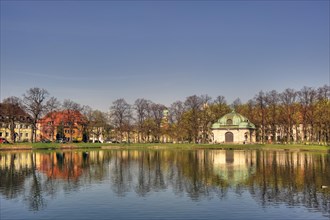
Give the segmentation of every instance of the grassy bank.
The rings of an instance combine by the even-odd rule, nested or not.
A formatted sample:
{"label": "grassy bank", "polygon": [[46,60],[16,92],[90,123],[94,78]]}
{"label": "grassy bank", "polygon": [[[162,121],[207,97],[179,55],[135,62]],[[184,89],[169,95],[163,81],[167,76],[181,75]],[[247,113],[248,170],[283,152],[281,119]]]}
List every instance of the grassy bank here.
{"label": "grassy bank", "polygon": [[165,144],[161,143],[135,144],[117,144],[95,143],[69,143],[65,144],[55,143],[18,143],[16,144],[0,144],[0,150],[32,150],[45,149],[49,150],[56,149],[114,149],[122,148],[125,149],[160,149],[164,148],[179,149],[235,149],[240,150],[245,149],[256,150],[254,149],[273,150],[303,151],[319,151],[330,152],[330,146],[311,145],[295,144],[256,144],[236,145],[232,144],[228,145],[222,144]]}

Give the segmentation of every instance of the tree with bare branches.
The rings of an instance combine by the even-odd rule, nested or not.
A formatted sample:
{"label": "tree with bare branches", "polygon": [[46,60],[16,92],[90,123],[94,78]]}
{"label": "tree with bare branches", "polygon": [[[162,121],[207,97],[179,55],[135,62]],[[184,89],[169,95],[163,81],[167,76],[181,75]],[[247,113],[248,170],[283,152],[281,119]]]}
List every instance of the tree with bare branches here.
{"label": "tree with bare branches", "polygon": [[134,108],[136,113],[137,137],[138,139],[136,140],[140,143],[143,140],[145,135],[143,134],[145,133],[144,130],[145,122],[148,116],[149,109],[151,102],[145,99],[141,98],[142,99],[137,99],[134,104]]}
{"label": "tree with bare branches", "polygon": [[72,142],[73,140],[73,135],[74,127],[79,124],[85,123],[83,119],[80,116],[82,109],[82,107],[77,103],[69,99],[65,99],[62,106],[65,112],[65,123],[66,125],[69,129],[69,136],[70,134],[69,142]]}
{"label": "tree with bare branches", "polygon": [[46,111],[46,104],[49,94],[47,90],[42,88],[35,87],[28,90],[27,90],[25,94],[23,94],[23,102],[25,109],[31,116],[32,122],[31,121],[32,129],[31,142],[35,142],[37,138],[37,132],[36,134],[37,128],[37,123],[38,121]]}
{"label": "tree with bare branches", "polygon": [[132,115],[131,106],[122,98],[115,100],[110,108],[110,113],[112,121],[113,124],[116,130],[119,134],[120,141],[122,141],[124,132],[125,131],[128,124],[131,124],[128,122],[132,119]]}
{"label": "tree with bare branches", "polygon": [[286,140],[288,143],[292,141],[293,135],[293,126],[295,122],[294,114],[296,110],[295,103],[297,95],[296,91],[292,89],[286,89],[280,94],[281,108],[282,117],[284,128],[286,135]]}
{"label": "tree with bare branches", "polygon": [[201,108],[203,103],[201,97],[197,96],[198,95],[195,95],[187,97],[184,103],[185,107],[187,110],[187,126],[189,138],[189,142],[192,142],[197,143],[198,141],[198,136],[200,121],[200,114]]}

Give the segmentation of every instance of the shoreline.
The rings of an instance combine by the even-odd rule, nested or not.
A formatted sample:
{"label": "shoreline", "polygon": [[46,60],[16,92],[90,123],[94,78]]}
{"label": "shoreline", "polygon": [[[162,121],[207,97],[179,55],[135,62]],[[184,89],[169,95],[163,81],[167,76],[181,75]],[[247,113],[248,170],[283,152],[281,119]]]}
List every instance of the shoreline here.
{"label": "shoreline", "polygon": [[82,143],[59,144],[57,143],[35,143],[31,144],[17,144],[13,145],[9,144],[0,144],[0,152],[9,151],[15,151],[48,150],[89,150],[93,149],[98,150],[128,149],[137,150],[153,150],[170,149],[185,150],[183,149],[192,150],[208,149],[213,150],[265,150],[290,151],[297,151],[301,152],[305,151],[312,152],[319,152],[330,153],[330,146],[314,145],[292,144],[248,144],[244,145],[228,144],[176,144],[156,143],[140,144],[122,144]]}

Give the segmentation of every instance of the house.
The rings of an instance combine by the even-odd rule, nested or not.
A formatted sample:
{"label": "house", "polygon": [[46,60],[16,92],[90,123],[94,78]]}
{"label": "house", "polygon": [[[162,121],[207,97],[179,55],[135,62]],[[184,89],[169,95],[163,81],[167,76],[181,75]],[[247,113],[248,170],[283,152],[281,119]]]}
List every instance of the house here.
{"label": "house", "polygon": [[31,121],[32,123],[31,117],[19,106],[14,104],[8,103],[0,103],[0,138],[4,138],[8,141],[13,142],[26,142],[31,140],[32,130]]}
{"label": "house", "polygon": [[83,139],[84,126],[86,125],[86,120],[84,116],[78,111],[72,110],[65,110],[61,111],[55,111],[49,113],[45,116],[38,122],[38,126],[40,133],[40,139],[47,139],[51,141],[58,140],[60,139],[82,141]]}
{"label": "house", "polygon": [[247,118],[238,113],[237,114],[234,109],[232,112],[227,114],[220,118],[217,122],[213,124],[211,128],[213,136],[213,143],[234,143],[238,144],[253,143],[255,142],[255,130],[256,128],[254,124],[250,122]]}

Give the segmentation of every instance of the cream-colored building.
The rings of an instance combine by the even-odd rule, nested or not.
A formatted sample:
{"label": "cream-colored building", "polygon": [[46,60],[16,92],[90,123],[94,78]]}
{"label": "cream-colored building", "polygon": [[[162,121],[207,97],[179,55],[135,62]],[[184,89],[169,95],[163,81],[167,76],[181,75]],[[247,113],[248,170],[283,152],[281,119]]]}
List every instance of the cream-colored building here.
{"label": "cream-colored building", "polygon": [[[32,129],[30,125],[26,123],[17,121],[19,122],[15,122],[14,126],[15,138],[15,142],[27,142],[31,140]],[[12,126],[12,125],[4,123],[0,123],[0,137],[5,138],[7,141],[12,142],[11,137],[11,131],[10,126]]]}
{"label": "cream-colored building", "polygon": [[5,138],[7,141],[12,142],[26,142],[31,140],[32,130],[31,121],[31,117],[20,107],[16,105],[9,103],[0,103],[0,138]]}
{"label": "cream-colored building", "polygon": [[253,143],[256,141],[255,136],[255,125],[252,123],[245,117],[234,111],[227,114],[222,117],[215,123],[211,126],[213,137],[213,143],[233,143],[238,144]]}

